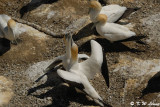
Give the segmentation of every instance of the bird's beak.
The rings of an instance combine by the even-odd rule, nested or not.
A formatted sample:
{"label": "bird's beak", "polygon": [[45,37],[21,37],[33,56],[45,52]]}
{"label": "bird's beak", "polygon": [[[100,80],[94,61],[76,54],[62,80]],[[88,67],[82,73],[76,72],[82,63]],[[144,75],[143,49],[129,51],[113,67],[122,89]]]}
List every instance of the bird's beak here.
{"label": "bird's beak", "polygon": [[64,44],[66,45],[68,41],[67,42],[67,37],[69,36],[65,35],[64,36],[63,41],[64,39]]}
{"label": "bird's beak", "polygon": [[72,45],[72,35],[70,33],[67,38],[69,44]]}

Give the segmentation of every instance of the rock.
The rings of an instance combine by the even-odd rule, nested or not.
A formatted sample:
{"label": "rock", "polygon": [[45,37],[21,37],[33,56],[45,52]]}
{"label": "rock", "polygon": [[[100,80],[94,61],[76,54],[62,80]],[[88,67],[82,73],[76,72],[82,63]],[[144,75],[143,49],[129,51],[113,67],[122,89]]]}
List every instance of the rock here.
{"label": "rock", "polygon": [[[23,19],[41,26],[46,28],[58,34],[61,34],[61,32],[65,31],[68,26],[72,23],[78,19],[79,19],[84,16],[87,16],[87,12],[86,10],[88,9],[87,5],[87,1],[78,0],[78,2],[76,1],[70,0],[66,1],[64,0],[56,1],[50,0],[51,3],[45,3],[45,1],[43,0],[36,5],[36,3],[34,3],[34,5],[30,3],[29,2],[27,6],[28,11],[25,12],[23,18]],[[23,10],[22,8],[21,10]]]}
{"label": "rock", "polygon": [[40,81],[43,83],[50,82],[52,82],[52,84],[55,83],[55,84],[59,84],[61,81],[59,79],[58,74],[57,76],[56,71],[51,72],[45,75],[44,74],[46,73],[42,72],[53,62],[53,58],[52,60],[49,60],[38,62],[30,66],[25,72],[28,79],[29,80],[33,82]]}
{"label": "rock", "polygon": [[13,95],[12,86],[13,84],[11,80],[9,80],[3,76],[0,76],[0,106],[3,106],[8,104],[11,99]]}
{"label": "rock", "polygon": [[[154,92],[160,92],[160,86],[158,85],[158,80],[160,83],[159,77],[160,79],[160,60],[158,59],[144,60],[136,58],[129,56],[125,56],[121,55],[119,59],[119,63],[116,64],[116,65],[111,66],[116,69],[113,70],[113,72],[118,72],[119,76],[125,78],[124,91],[124,95],[123,99],[125,106],[130,106],[130,102],[134,101],[132,102],[140,101],[142,100],[147,102],[148,103],[156,98],[159,94],[158,93],[150,98],[151,97],[145,97],[145,95],[150,93],[152,92],[146,91],[148,92],[147,94],[145,90],[150,89],[154,90],[156,85],[157,91]],[[149,82],[152,80],[154,82]],[[157,81],[155,81],[156,79]],[[153,99],[151,100],[149,99]],[[152,79],[153,78],[155,79]],[[147,88],[148,87],[150,88]]]}
{"label": "rock", "polygon": [[149,39],[146,41],[150,44],[154,44],[152,43],[155,42],[159,45],[160,45],[160,33],[158,32],[160,32],[159,28],[160,22],[160,12],[156,14],[155,14],[143,19],[141,19],[141,21],[143,25],[144,27],[145,25],[145,29],[144,29],[146,33],[148,30],[150,37],[149,35]]}
{"label": "rock", "polygon": [[[36,63],[32,65],[25,71],[26,73],[27,78],[31,81],[36,81],[39,77],[43,75],[45,73],[43,72],[52,62],[52,60],[46,60],[48,61],[43,61]],[[45,75],[44,78],[43,77],[41,81],[46,82],[47,81],[47,77]]]}

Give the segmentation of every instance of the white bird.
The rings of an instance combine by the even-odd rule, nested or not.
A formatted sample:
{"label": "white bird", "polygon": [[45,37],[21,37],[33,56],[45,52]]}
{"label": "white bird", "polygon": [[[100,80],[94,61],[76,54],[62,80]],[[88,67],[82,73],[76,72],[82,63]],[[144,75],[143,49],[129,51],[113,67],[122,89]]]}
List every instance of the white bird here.
{"label": "white bird", "polygon": [[91,84],[89,83],[89,79],[92,79],[97,72],[101,72],[101,68],[103,61],[103,53],[101,45],[96,42],[97,41],[91,40],[91,54],[90,58],[85,61],[84,61],[80,63],[78,61],[78,48],[76,44],[72,44],[71,53],[72,59],[71,64],[72,64],[71,68],[67,71],[62,70],[58,69],[57,72],[58,75],[67,82],[72,83],[72,82],[75,83],[80,84],[77,86],[82,85],[82,87],[78,87],[76,88],[80,88],[78,89],[83,88],[82,90],[86,93],[97,103],[102,106],[105,104],[102,99],[98,94]]}
{"label": "white bird", "polygon": [[108,23],[107,20],[107,16],[104,14],[99,14],[96,19],[96,23],[95,24],[97,32],[103,37],[110,41],[111,42],[122,40],[129,38],[136,35],[136,33],[131,31],[127,28],[124,26],[114,23]]}
{"label": "white bird", "polygon": [[11,41],[11,42],[15,40],[16,40],[17,36],[18,38],[19,32],[17,30],[16,22],[15,21],[10,18],[12,17],[8,17],[10,16],[4,14],[0,14],[0,38],[5,38]]}
{"label": "white bird", "polygon": [[89,3],[89,12],[90,18],[93,23],[95,23],[95,21],[96,17],[100,14],[105,14],[108,18],[107,22],[115,22],[117,21],[124,16],[124,17],[133,12],[134,11],[138,10],[138,8],[126,8],[126,7],[115,4],[113,4],[105,6],[102,7],[100,3],[99,4],[98,0],[91,0]]}
{"label": "white bird", "polygon": [[[63,66],[65,69],[65,70],[69,70],[71,66],[70,63],[71,65],[71,43],[75,43],[71,41],[74,41],[72,40],[72,36],[70,35],[68,36],[64,36],[64,41],[66,48],[66,53],[64,55],[56,57],[52,63],[46,68],[44,72],[48,72],[49,71],[62,62]],[[81,59],[87,59],[90,57],[88,55],[84,54],[78,54],[78,58]]]}

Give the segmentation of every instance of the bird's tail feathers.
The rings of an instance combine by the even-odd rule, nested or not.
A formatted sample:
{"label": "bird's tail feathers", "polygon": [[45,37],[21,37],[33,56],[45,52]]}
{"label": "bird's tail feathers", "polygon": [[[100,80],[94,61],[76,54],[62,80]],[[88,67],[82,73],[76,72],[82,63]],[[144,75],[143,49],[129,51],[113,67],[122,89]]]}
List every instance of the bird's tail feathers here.
{"label": "bird's tail feathers", "polygon": [[142,39],[148,37],[145,35],[135,35],[137,36],[133,36],[124,40],[117,41],[117,42],[121,42],[132,41],[140,41]]}
{"label": "bird's tail feathers", "polygon": [[98,99],[94,99],[95,102],[101,106],[104,107],[103,100]]}
{"label": "bird's tail feathers", "polygon": [[115,22],[117,22],[122,19],[127,17],[132,13],[139,10],[141,8],[138,7],[134,7],[136,8],[127,8],[127,9],[123,15]]}

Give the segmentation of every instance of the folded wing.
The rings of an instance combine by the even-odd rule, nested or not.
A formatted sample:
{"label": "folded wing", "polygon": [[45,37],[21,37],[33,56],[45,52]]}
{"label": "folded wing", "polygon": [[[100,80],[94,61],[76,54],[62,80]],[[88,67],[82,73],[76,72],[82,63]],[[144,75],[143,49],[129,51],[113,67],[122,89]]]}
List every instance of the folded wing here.
{"label": "folded wing", "polygon": [[100,34],[102,31],[102,34],[100,35],[102,35],[107,39],[111,41],[116,41],[126,39],[136,35],[135,32],[130,31],[127,27],[117,24],[113,23],[106,23],[106,25],[102,28],[101,29],[97,28],[98,33],[100,30]]}
{"label": "folded wing", "polygon": [[100,13],[101,14],[106,14],[108,18],[107,22],[116,22],[124,13],[127,9],[127,8],[122,6],[116,5],[110,5],[102,7],[102,9]]}

